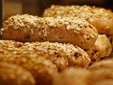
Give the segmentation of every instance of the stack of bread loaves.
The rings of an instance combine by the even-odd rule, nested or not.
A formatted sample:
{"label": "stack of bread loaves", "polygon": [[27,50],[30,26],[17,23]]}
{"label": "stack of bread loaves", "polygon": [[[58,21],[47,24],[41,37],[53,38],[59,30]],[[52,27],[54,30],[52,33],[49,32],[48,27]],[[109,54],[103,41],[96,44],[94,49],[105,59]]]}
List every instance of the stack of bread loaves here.
{"label": "stack of bread loaves", "polygon": [[[51,7],[45,10],[43,16],[46,17],[78,17],[84,19],[94,26],[95,26],[99,34],[99,35],[94,45],[89,49],[87,50],[86,48],[86,51],[89,55],[92,60],[93,61],[98,60],[102,58],[106,57],[110,55],[112,50],[111,42],[108,40],[107,36],[111,36],[112,38],[113,32],[113,12],[110,10],[108,10],[106,9],[93,6],[93,7],[85,5],[81,6],[78,5],[66,6],[52,5]],[[88,45],[90,44],[86,45],[86,46],[90,46]]]}
{"label": "stack of bread loaves", "polygon": [[[0,84],[3,83],[2,85],[9,85],[10,82],[12,82],[11,85],[103,85],[105,85],[100,82],[98,82],[94,84],[94,81],[96,81],[96,77],[98,77],[95,70],[91,70],[97,66],[93,65],[91,66],[89,65],[106,57],[110,56],[110,55],[112,51],[112,46],[107,36],[112,36],[113,32],[112,27],[113,29],[113,13],[109,10],[102,8],[86,6],[74,6],[76,5],[70,6],[64,6],[52,5],[52,6],[44,11],[43,17],[41,17],[25,14],[20,15],[18,14],[10,17],[6,20],[5,20],[3,24],[3,28],[1,30],[2,40],[0,40],[0,68],[1,66],[0,73]],[[90,77],[94,74],[95,74],[95,79],[90,80],[89,82]],[[99,72],[101,72],[100,69]],[[106,82],[108,82],[107,79]],[[113,84],[112,81],[111,84]]]}

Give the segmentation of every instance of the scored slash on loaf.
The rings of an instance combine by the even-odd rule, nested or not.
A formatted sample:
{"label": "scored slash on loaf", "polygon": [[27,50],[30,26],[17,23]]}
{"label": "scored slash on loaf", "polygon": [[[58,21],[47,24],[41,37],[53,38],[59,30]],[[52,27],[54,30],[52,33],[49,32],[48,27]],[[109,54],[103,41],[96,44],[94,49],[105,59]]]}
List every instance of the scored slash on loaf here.
{"label": "scored slash on loaf", "polygon": [[58,18],[48,17],[43,18],[30,15],[24,14],[26,15],[16,15],[9,18],[5,21],[2,29],[2,35],[3,39],[5,39],[16,40],[25,42],[26,41],[49,41],[56,42],[67,43],[71,43],[77,45],[82,48],[87,49],[91,47],[94,43],[97,38],[98,34],[96,28],[92,25],[90,24],[85,20],[75,17],[67,17],[63,18],[59,17]]}

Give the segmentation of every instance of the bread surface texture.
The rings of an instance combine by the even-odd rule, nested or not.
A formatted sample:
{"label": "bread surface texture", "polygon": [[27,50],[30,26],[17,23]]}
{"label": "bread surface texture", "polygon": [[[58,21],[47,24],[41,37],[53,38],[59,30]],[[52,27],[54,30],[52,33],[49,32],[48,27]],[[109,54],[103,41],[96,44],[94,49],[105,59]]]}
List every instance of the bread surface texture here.
{"label": "bread surface texture", "polygon": [[2,29],[2,35],[3,39],[15,40],[24,42],[28,41],[32,42],[33,41],[47,41],[56,42],[67,43],[71,43],[77,45],[82,48],[87,49],[91,47],[94,43],[97,38],[98,34],[97,30],[93,25],[89,24],[86,20],[75,17],[65,17],[63,18],[59,17],[55,18],[51,17],[45,17],[43,18],[30,15],[25,14],[23,15],[16,15],[9,18],[5,21]]}
{"label": "bread surface texture", "polygon": [[70,6],[66,5],[68,6],[56,5],[52,5],[51,7],[45,10],[43,16],[48,17],[48,16],[51,17],[60,17],[58,16],[63,17],[73,17],[71,16],[76,17],[78,17],[83,18],[89,22],[90,23],[94,25],[97,29],[99,33],[110,34],[110,35],[113,34],[113,28],[112,30],[113,26],[113,12],[110,10],[104,8],[92,6],[84,5],[81,6],[77,5],[72,5]]}

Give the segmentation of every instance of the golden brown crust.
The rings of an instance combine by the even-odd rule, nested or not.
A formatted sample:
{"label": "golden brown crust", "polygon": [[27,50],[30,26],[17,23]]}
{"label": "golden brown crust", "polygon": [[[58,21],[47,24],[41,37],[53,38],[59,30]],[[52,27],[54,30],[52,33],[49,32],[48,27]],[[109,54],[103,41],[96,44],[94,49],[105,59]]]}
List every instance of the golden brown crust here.
{"label": "golden brown crust", "polygon": [[[45,58],[50,60],[55,64],[56,64],[59,70],[62,70],[68,66],[72,66],[79,67],[87,68],[88,67],[90,63],[90,59],[87,53],[82,49],[77,46],[75,46],[71,44],[65,44],[54,42],[56,43],[48,42],[31,42],[33,43],[28,42],[24,43],[19,42],[18,41],[16,46],[16,41],[6,40],[0,40],[0,45],[1,43],[0,48],[1,48],[0,50],[1,54],[14,54],[19,55],[26,54],[26,55],[30,54],[34,54],[45,57]],[[19,43],[19,47],[18,44],[18,42]]]}
{"label": "golden brown crust", "polygon": [[[37,27],[37,16],[34,16],[26,14],[20,15],[18,14],[14,16],[8,18],[8,20],[6,20],[3,24],[4,28],[1,30],[1,34],[2,34],[4,35],[2,37],[6,39],[10,39],[8,40],[12,39],[14,40],[27,41],[25,40],[29,39],[30,35],[35,35],[34,32]],[[38,35],[37,38],[38,40]],[[3,30],[3,33],[2,32]]]}
{"label": "golden brown crust", "polygon": [[31,54],[33,55],[28,54],[30,55],[0,55],[0,63],[1,61],[4,62],[11,63],[17,65],[18,65],[30,71],[35,78],[36,82],[36,85],[51,85],[51,84],[53,80],[53,76],[54,78],[55,73],[57,73],[57,69],[55,65],[50,61],[46,59],[43,57],[42,57],[35,55]]}
{"label": "golden brown crust", "polygon": [[[7,19],[4,23],[4,25],[2,29],[2,35],[3,39],[8,39],[21,41],[25,42],[26,41],[50,41],[55,42],[70,43],[75,44],[85,49],[87,49],[91,47],[94,43],[98,35],[96,28],[92,25],[90,24],[86,21],[82,19],[75,17],[77,18],[71,17],[67,17],[63,18],[59,17],[58,18],[48,17],[43,18],[39,17],[37,17],[29,15],[16,15]],[[34,18],[31,18],[32,17]]]}
{"label": "golden brown crust", "polygon": [[78,69],[71,67],[66,69],[61,73],[59,75],[53,83],[53,85],[87,85],[87,78],[90,74],[90,72],[88,70],[84,69],[76,68]]}
{"label": "golden brown crust", "polygon": [[20,47],[24,44],[23,43],[10,40],[0,40],[0,46],[1,50],[0,48],[0,54],[17,54],[17,55],[21,53],[20,51]]}
{"label": "golden brown crust", "polygon": [[24,69],[20,67],[13,64],[6,63],[2,62],[0,62],[0,84],[3,85],[10,85],[8,84],[13,85],[35,85],[35,81],[34,78],[31,73]]}
{"label": "golden brown crust", "polygon": [[108,79],[110,80],[105,80],[92,84],[95,85],[113,85],[113,80],[111,79],[112,80]]}
{"label": "golden brown crust", "polygon": [[92,7],[90,6],[85,5],[81,6],[77,5],[65,6],[56,5],[52,5],[50,8],[46,9],[43,15],[47,17],[47,16],[52,17],[58,17],[56,16],[67,17],[65,16],[69,17],[72,16],[70,17],[74,16],[72,17],[78,17],[86,19],[88,21],[96,27],[99,33],[112,34],[113,34],[113,24],[112,26],[113,22],[113,13],[109,10],[106,9],[93,6]]}
{"label": "golden brown crust", "polygon": [[[39,54],[40,52],[40,51],[46,54],[51,55],[51,57],[50,57],[46,57],[52,60],[53,59],[55,60],[54,61],[57,61],[53,63],[56,63],[58,65],[57,63],[59,63],[57,62],[61,63],[60,66],[62,66],[61,64],[63,64],[63,61],[65,60],[69,66],[82,67],[86,67],[84,68],[88,67],[89,63],[90,63],[90,59],[86,52],[82,49],[77,46],[75,46],[71,44],[65,44],[54,42],[56,43],[48,42],[43,42],[39,43],[41,42],[30,43],[28,42],[24,44],[22,48],[22,49],[27,46],[29,47],[27,48],[32,50],[35,49],[34,51]],[[52,57],[53,55],[55,58],[53,58]],[[60,61],[62,60],[59,59],[64,59],[64,60]],[[64,64],[66,64],[66,62],[65,62]],[[56,58],[56,60],[55,59]]]}
{"label": "golden brown crust", "polygon": [[[112,69],[108,68],[110,69],[104,68],[100,68],[102,69],[92,70],[88,78],[89,82],[88,80],[88,85],[101,85],[98,83],[102,83],[104,81],[106,84],[106,85],[110,85],[106,83],[111,80],[113,81],[113,69],[111,68]],[[102,85],[103,85],[104,84],[102,84]]]}
{"label": "golden brown crust", "polygon": [[92,61],[96,61],[102,59],[100,58],[104,58],[110,56],[110,55],[112,51],[112,46],[108,38],[105,34],[99,34],[97,39],[94,45],[88,50],[86,50],[86,51],[90,57]]}
{"label": "golden brown crust", "polygon": [[104,68],[108,69],[112,68],[113,70],[113,59],[109,59],[107,60],[102,60],[94,63],[88,68],[91,70],[95,70]]}

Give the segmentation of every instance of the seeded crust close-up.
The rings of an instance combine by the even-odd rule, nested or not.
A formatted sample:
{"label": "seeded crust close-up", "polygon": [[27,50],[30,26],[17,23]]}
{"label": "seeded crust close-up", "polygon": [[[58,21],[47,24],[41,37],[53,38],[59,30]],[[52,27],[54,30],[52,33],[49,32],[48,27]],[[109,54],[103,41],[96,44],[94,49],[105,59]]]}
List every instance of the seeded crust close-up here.
{"label": "seeded crust close-up", "polygon": [[100,33],[111,34],[109,35],[113,34],[113,28],[112,30],[113,26],[113,12],[110,10],[108,10],[104,8],[92,6],[82,5],[84,6],[75,5],[67,6],[69,5],[65,6],[57,5],[52,5],[52,6],[46,9],[45,10],[43,16],[46,17],[60,17],[58,16],[63,17],[73,17],[71,16],[76,17],[78,17],[83,18],[89,22],[90,23],[94,25],[97,29],[99,33]]}
{"label": "seeded crust close-up", "polygon": [[94,26],[90,24],[85,20],[80,18],[74,17],[67,17],[63,18],[59,17],[55,18],[51,17],[45,17],[43,18],[30,15],[24,14],[26,15],[17,15],[9,17],[6,21],[5,20],[3,25],[2,32],[2,38],[4,39],[11,40],[15,40],[24,42],[28,41],[32,42],[33,41],[47,41],[56,42],[67,43],[71,43],[77,45],[82,48],[85,49],[87,49],[91,47],[94,43],[97,38],[98,34],[97,30]]}
{"label": "seeded crust close-up", "polygon": [[36,85],[35,79],[34,78],[32,74],[28,71],[21,67],[16,65],[3,62],[0,62],[0,85]]}
{"label": "seeded crust close-up", "polygon": [[33,55],[27,54],[29,55],[13,55],[11,54],[7,55],[3,54],[5,55],[1,54],[3,55],[0,54],[0,62],[4,62],[14,64],[22,67],[31,72],[34,77],[36,81],[36,85],[51,85],[53,81],[55,75],[57,75],[57,69],[55,65],[49,60],[48,60],[43,57],[42,57],[35,55],[31,54]]}
{"label": "seeded crust close-up", "polygon": [[34,54],[45,57],[45,58],[50,60],[57,66],[59,70],[62,70],[68,67],[69,66],[81,67],[86,68],[88,67],[91,61],[88,55],[84,50],[77,46],[75,46],[71,44],[65,44],[54,42],[56,43],[50,42],[30,42],[32,43],[28,42],[24,43],[10,40],[0,40],[0,49],[1,47],[0,52],[2,54],[7,54],[5,55],[12,54],[19,55],[26,54],[24,55]]}

